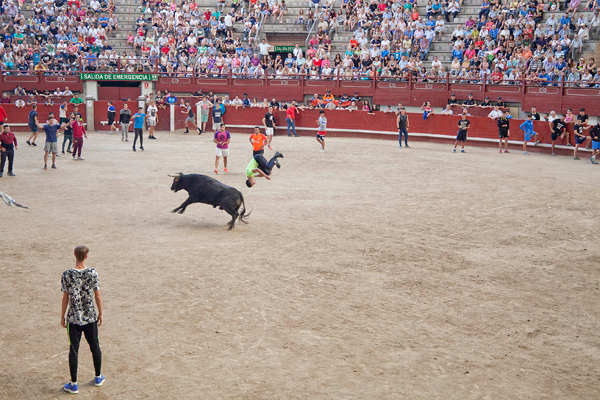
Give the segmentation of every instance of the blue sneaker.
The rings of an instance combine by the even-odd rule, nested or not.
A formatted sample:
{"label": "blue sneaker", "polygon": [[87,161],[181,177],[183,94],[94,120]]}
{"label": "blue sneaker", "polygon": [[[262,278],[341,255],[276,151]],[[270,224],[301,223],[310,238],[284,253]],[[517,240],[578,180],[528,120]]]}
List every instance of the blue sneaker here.
{"label": "blue sneaker", "polygon": [[453,153],[456,153],[456,149],[453,149]]}
{"label": "blue sneaker", "polygon": [[467,152],[463,149],[462,148],[461,153],[465,153]]}
{"label": "blue sneaker", "polygon": [[78,392],[78,386],[77,384],[73,385],[70,383],[68,383],[63,386],[64,391],[68,392],[72,394],[77,394]]}
{"label": "blue sneaker", "polygon": [[100,377],[96,377],[95,380],[95,386],[100,386],[104,383],[105,379],[105,378],[102,374]]}

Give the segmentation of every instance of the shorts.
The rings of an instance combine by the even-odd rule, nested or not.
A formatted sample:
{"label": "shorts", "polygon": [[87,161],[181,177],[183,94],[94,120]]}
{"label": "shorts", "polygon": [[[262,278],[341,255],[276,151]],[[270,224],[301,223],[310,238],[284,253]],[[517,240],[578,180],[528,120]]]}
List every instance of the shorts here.
{"label": "shorts", "polygon": [[273,136],[274,132],[274,128],[272,127],[266,127],[265,130],[267,136]]}
{"label": "shorts", "polygon": [[45,152],[58,153],[58,146],[57,142],[46,142],[44,148],[44,150]]}
{"label": "shorts", "polygon": [[503,130],[499,130],[499,138],[508,138],[508,130],[504,131]]}
{"label": "shorts", "polygon": [[215,123],[214,121],[213,124],[213,131],[218,131],[220,128],[221,122]]}
{"label": "shorts", "polygon": [[66,122],[70,120],[69,119],[65,117],[60,117],[60,121],[59,124],[61,125]]}
{"label": "shorts", "polygon": [[109,126],[113,124],[115,120],[115,113],[109,113],[108,116],[108,124]]}
{"label": "shorts", "polygon": [[324,131],[318,131],[316,135],[316,138],[319,140],[324,140],[325,138],[326,132]]}
{"label": "shorts", "polygon": [[188,122],[195,123],[195,117],[187,117],[185,121]]}
{"label": "shorts", "polygon": [[557,133],[559,132],[552,131],[551,136],[551,140],[557,140],[558,136],[562,134],[563,133]]}
{"label": "shorts", "polygon": [[592,149],[596,150],[600,150],[600,141],[592,141]]}
{"label": "shorts", "polygon": [[459,130],[456,139],[458,141],[466,141],[467,139],[467,131]]}
{"label": "shorts", "polygon": [[262,150],[253,150],[253,156],[257,155],[258,154],[264,155],[264,149],[260,149]]}
{"label": "shorts", "polygon": [[203,122],[207,122],[208,120],[208,115],[201,115],[200,117],[200,121]]}
{"label": "shorts", "polygon": [[531,133],[524,133],[524,141],[529,142],[527,141],[531,141],[533,137],[537,135],[537,132],[533,132]]}
{"label": "shorts", "polygon": [[577,136],[576,134],[575,138],[576,140],[576,144],[581,144],[585,142],[588,138],[587,136]]}
{"label": "shorts", "polygon": [[155,127],[156,125],[156,118],[148,118],[148,126],[151,127]]}
{"label": "shorts", "polygon": [[36,125],[29,125],[30,130],[34,133],[38,132],[39,130],[38,126]]}
{"label": "shorts", "polygon": [[216,156],[228,157],[229,153],[229,151],[228,149],[224,149],[216,147]]}

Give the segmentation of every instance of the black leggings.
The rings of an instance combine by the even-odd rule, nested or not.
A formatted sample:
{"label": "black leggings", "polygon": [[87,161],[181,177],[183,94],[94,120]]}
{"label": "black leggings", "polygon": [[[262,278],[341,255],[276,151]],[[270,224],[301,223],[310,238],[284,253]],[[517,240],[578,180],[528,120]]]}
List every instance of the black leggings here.
{"label": "black leggings", "polygon": [[267,162],[266,158],[261,154],[258,154],[254,156],[254,158],[258,164],[258,168],[267,175],[270,175],[273,167],[277,158],[276,156],[273,157]]}
{"label": "black leggings", "polygon": [[140,143],[140,147],[143,147],[143,129],[137,128],[134,129],[135,135],[133,146],[135,147],[137,139],[138,139],[139,136]]}
{"label": "black leggings", "polygon": [[78,352],[82,333],[84,334],[92,353],[96,377],[101,375],[101,352],[99,344],[97,322],[93,322],[85,325],[68,324],[67,329],[69,337],[70,350],[69,355],[69,363],[71,378],[71,382],[77,382],[78,356]]}
{"label": "black leggings", "polygon": [[12,172],[13,170],[14,150],[12,149],[1,152],[0,172],[4,172],[4,168],[7,158],[8,160],[8,172]]}

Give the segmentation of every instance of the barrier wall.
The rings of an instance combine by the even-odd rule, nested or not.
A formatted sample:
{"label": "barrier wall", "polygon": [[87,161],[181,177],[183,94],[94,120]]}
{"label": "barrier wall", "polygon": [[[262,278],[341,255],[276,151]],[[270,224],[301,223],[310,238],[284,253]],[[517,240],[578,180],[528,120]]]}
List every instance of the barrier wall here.
{"label": "barrier wall", "polygon": [[[11,126],[11,130],[15,132],[29,132],[28,123],[28,117],[29,113],[32,109],[30,105],[23,108],[18,108],[13,104],[2,104],[1,106],[4,108],[8,116],[6,123]],[[59,119],[59,108],[61,104],[56,104],[53,106],[47,106],[38,104],[37,109],[39,122],[44,123],[47,119],[50,112],[53,112],[55,117]],[[81,104],[77,106],[77,110],[81,115],[85,123],[87,121],[85,104]],[[66,111],[71,112],[75,110],[76,106],[69,104]]]}

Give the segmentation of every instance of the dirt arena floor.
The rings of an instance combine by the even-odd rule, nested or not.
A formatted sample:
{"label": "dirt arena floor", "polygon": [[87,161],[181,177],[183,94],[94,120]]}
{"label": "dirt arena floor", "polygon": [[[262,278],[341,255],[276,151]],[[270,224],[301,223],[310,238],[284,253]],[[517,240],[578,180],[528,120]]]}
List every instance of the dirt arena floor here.
{"label": "dirt arena floor", "polygon": [[413,148],[400,150],[394,141],[329,138],[327,153],[321,154],[313,137],[275,137],[274,147],[286,156],[270,182],[262,180],[252,189],[245,188],[244,168],[252,156],[247,135],[233,134],[228,175],[218,174],[220,180],[241,190],[252,213],[248,224],[226,231],[229,216],[207,205],[191,205],[183,215],[169,213],[186,198],[185,192],[171,193],[169,173],[213,173],[214,147],[209,136],[160,133],[156,141],[145,140],[146,151],[135,153],[115,135],[92,134],[84,146],[84,162],[76,162],[65,156],[58,159],[58,170],[42,171],[42,147],[26,147],[24,134],[20,134],[14,178],[0,178],[0,189],[31,208],[25,211],[0,205],[0,399],[51,399],[68,397],[61,386],[69,380],[67,332],[60,325],[60,273],[74,265],[73,248],[83,243],[91,248],[87,264],[99,271],[105,321],[100,330],[105,386],[94,388],[91,355],[84,341],[80,350],[80,399],[600,399],[599,166],[565,157],[497,153],[495,148],[467,148],[468,154],[452,154],[450,145],[413,142]]}

